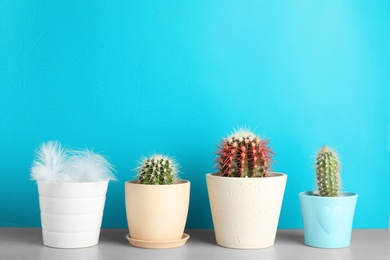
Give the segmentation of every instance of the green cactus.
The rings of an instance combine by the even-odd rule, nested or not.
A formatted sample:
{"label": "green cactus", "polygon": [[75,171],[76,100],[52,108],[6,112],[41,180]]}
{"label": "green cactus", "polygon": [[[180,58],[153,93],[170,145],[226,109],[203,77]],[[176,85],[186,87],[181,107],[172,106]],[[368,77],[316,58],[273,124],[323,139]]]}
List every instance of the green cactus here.
{"label": "green cactus", "polygon": [[162,185],[173,184],[177,178],[178,169],[178,165],[174,159],[163,155],[156,154],[142,160],[138,168],[138,183],[141,184],[158,185]]}
{"label": "green cactus", "polygon": [[316,162],[316,174],[318,190],[320,196],[329,197],[333,197],[338,196],[340,186],[340,182],[339,171],[340,165],[338,157],[335,151],[329,148],[325,145],[325,146],[321,148],[317,155]]}
{"label": "green cactus", "polygon": [[222,140],[216,153],[218,157],[217,157],[216,162],[219,175],[229,177],[269,177],[269,171],[273,153],[268,145],[268,140],[262,139],[251,131],[239,129],[227,138]]}

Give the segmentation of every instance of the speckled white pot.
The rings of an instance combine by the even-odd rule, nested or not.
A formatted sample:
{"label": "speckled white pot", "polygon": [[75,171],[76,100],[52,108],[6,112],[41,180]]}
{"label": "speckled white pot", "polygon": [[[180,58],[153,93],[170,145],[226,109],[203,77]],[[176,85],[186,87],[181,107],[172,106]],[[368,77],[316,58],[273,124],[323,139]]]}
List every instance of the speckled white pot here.
{"label": "speckled white pot", "polygon": [[98,243],[104,208],[108,181],[84,183],[64,183],[46,182],[38,181],[39,202],[40,204],[43,241],[45,246],[59,248],[80,248],[93,246]]}
{"label": "speckled white pot", "polygon": [[271,177],[267,178],[244,178],[222,177],[211,174],[206,174],[206,179],[209,197],[212,216],[217,244],[224,247],[243,249],[256,249],[270,247],[274,244],[287,177],[287,174],[277,173],[270,173]]}

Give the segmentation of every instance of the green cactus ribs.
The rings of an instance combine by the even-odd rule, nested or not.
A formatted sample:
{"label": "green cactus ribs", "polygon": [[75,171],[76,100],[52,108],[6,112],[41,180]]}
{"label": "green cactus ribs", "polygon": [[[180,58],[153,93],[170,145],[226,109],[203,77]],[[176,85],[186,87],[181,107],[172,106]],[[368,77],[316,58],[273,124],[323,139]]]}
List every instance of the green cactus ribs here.
{"label": "green cactus ribs", "polygon": [[316,164],[316,172],[317,184],[320,197],[321,196],[329,197],[333,197],[338,196],[340,185],[339,171],[340,165],[337,154],[334,150],[325,146],[320,149],[317,155]]}
{"label": "green cactus ribs", "polygon": [[222,140],[216,153],[218,157],[216,158],[217,168],[220,176],[233,177],[268,177],[269,175],[270,165],[272,161],[272,157],[273,153],[268,145],[269,140],[263,139],[259,139],[261,138],[252,132],[247,130],[238,130],[227,138]]}
{"label": "green cactus ribs", "polygon": [[138,168],[138,183],[143,184],[158,185],[162,185],[173,184],[177,178],[178,169],[177,171],[178,165],[174,159],[167,156],[157,154],[143,159]]}

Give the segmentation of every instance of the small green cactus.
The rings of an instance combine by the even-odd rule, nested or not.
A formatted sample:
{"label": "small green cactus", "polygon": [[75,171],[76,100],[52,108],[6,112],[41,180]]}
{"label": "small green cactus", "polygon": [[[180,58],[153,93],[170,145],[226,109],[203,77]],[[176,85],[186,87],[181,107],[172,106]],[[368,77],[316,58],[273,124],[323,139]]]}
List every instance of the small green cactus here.
{"label": "small green cactus", "polygon": [[156,154],[147,158],[143,158],[138,168],[138,183],[141,184],[158,185],[162,185],[173,184],[177,178],[178,169],[178,165],[176,161],[172,158],[158,154]]}
{"label": "small green cactus", "polygon": [[335,151],[329,148],[325,145],[325,146],[321,148],[317,155],[316,162],[316,174],[318,190],[320,196],[329,197],[333,197],[338,196],[340,186],[340,182],[339,171],[340,165],[338,157]]}
{"label": "small green cactus", "polygon": [[268,140],[264,139],[260,139],[260,137],[248,130],[239,129],[227,138],[222,140],[216,153],[218,157],[217,157],[216,162],[219,175],[229,177],[268,177],[273,153],[268,145]]}

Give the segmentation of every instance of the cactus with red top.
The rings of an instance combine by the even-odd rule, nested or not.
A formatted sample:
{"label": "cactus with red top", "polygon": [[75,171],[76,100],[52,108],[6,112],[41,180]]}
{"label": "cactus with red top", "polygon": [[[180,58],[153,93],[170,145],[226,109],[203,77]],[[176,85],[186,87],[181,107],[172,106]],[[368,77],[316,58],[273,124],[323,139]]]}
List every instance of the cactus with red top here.
{"label": "cactus with red top", "polygon": [[218,157],[216,160],[218,172],[219,176],[234,177],[268,177],[269,175],[270,165],[272,161],[272,157],[274,154],[268,145],[269,141],[266,139],[260,139],[260,137],[248,130],[239,129],[228,137],[222,140],[216,153]]}

